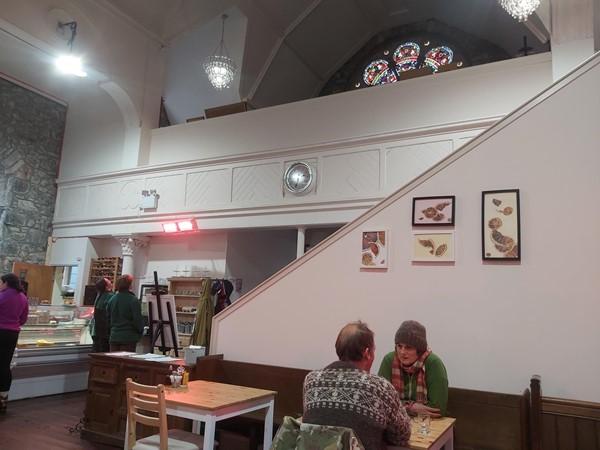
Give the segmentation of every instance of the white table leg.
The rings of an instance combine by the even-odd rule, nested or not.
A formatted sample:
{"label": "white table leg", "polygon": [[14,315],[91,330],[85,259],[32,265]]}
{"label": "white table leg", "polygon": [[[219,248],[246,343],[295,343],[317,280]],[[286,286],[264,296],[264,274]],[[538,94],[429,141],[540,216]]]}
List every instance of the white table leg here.
{"label": "white table leg", "polygon": [[265,418],[264,441],[263,446],[263,450],[269,450],[271,446],[272,442],[273,434],[274,406],[274,400],[272,399],[269,403],[266,413]]}
{"label": "white table leg", "polygon": [[444,450],[454,450],[454,442],[453,435],[454,427],[452,427],[449,439],[448,440]]}
{"label": "white table leg", "polygon": [[205,423],[204,446],[203,444],[204,450],[213,450],[214,446],[215,437],[216,423],[215,417],[210,417]]}
{"label": "white table leg", "polygon": [[201,432],[201,424],[202,422],[197,420],[193,420],[192,425],[192,432],[195,434],[200,434]]}

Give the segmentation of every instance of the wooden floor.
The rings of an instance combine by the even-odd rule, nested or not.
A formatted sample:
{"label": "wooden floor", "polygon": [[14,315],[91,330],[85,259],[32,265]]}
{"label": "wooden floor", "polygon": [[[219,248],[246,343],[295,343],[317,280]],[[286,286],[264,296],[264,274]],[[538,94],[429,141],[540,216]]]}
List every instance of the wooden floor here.
{"label": "wooden floor", "polygon": [[93,443],[80,439],[80,433],[76,428],[82,418],[85,405],[85,391],[63,394],[9,402],[7,414],[0,415],[0,449],[5,450],[74,450],[78,449],[91,450],[115,450],[116,447]]}

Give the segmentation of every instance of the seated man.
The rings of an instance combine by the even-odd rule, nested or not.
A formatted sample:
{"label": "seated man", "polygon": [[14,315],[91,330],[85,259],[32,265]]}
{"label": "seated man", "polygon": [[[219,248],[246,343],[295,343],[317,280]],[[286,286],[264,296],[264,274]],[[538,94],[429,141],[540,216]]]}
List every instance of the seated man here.
{"label": "seated man", "polygon": [[402,323],[395,336],[395,350],[384,356],[378,374],[392,382],[408,412],[413,416],[426,411],[433,417],[446,416],[448,396],[448,379],[445,367],[441,359],[428,348],[425,327],[418,322],[410,320]]}
{"label": "seated man", "polygon": [[303,422],[312,424],[340,426],[353,429],[367,450],[381,450],[386,444],[406,446],[411,432],[409,417],[401,404],[397,393],[391,383],[380,376],[369,373],[375,357],[374,333],[362,322],[358,321],[346,325],[338,335],[335,346],[339,361],[334,362],[323,369],[310,372],[305,378],[303,390],[303,399],[304,409]]}

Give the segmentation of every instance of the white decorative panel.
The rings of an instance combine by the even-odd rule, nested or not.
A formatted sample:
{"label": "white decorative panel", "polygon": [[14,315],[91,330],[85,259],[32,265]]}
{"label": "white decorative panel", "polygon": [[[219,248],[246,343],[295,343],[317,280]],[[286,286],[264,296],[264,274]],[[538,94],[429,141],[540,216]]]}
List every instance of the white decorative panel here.
{"label": "white decorative panel", "polygon": [[92,217],[103,217],[115,215],[119,211],[116,200],[119,196],[120,188],[120,184],[117,182],[108,183],[89,185],[89,201],[87,202],[86,215]]}
{"label": "white decorative panel", "polygon": [[459,146],[463,146],[464,145],[475,137],[477,136],[470,136],[468,137],[463,137],[459,139]]}
{"label": "white decorative panel", "polygon": [[371,194],[379,190],[380,186],[380,154],[379,150],[371,150],[367,151],[323,157],[323,169],[321,178],[322,192],[325,196],[339,195],[344,197],[358,195],[365,193]]}
{"label": "white decorative panel", "polygon": [[255,203],[267,200],[279,199],[282,198],[282,180],[281,165],[277,163],[233,168],[232,193],[232,201],[235,203],[244,203],[248,202]]}
{"label": "white decorative panel", "polygon": [[138,210],[141,197],[141,192],[143,188],[143,180],[139,179],[132,179],[134,180],[124,181],[121,184],[120,190],[118,198],[118,206],[121,211],[134,210]]}
{"label": "white decorative panel", "polygon": [[80,187],[70,188],[62,188],[58,190],[57,197],[57,202],[55,212],[56,219],[63,219],[73,217],[82,216],[85,209],[86,202],[87,188],[85,185]]}
{"label": "white decorative panel", "polygon": [[434,165],[453,151],[453,144],[452,140],[445,140],[443,141],[432,142],[403,146],[393,147],[386,149],[386,191],[390,192],[394,191],[407,183]]}
{"label": "white decorative panel", "polygon": [[157,212],[179,210],[185,205],[185,174],[175,174],[173,175],[150,177],[146,179],[144,190],[155,190],[158,195],[158,205]]}
{"label": "white decorative panel", "polygon": [[211,170],[188,173],[186,178],[185,197],[185,206],[203,207],[207,205],[225,204],[231,202],[231,170],[227,169],[219,169],[217,170]]}

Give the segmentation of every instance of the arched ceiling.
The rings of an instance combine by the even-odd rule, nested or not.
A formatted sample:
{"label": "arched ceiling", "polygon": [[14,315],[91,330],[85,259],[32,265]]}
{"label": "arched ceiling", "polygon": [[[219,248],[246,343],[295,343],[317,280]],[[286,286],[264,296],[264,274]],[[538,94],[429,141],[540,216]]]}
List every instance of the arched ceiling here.
{"label": "arched ceiling", "polygon": [[[545,0],[527,22],[519,23],[501,8],[496,0],[226,0],[212,1],[190,0],[85,0],[64,0],[84,9],[90,25],[94,20],[94,11],[100,8],[118,18],[115,23],[124,24],[143,33],[158,46],[173,49],[193,33],[203,37],[194,42],[194,55],[180,60],[193,63],[195,72],[187,80],[189,85],[181,88],[180,97],[191,97],[193,87],[194,97],[188,101],[197,106],[197,110],[182,109],[181,118],[199,116],[205,108],[245,100],[255,109],[313,98],[319,94],[330,78],[369,41],[386,30],[418,22],[434,21],[497,46],[512,56],[517,56],[526,35],[528,44],[536,53],[548,51],[549,0]],[[206,80],[201,80],[202,55],[213,55],[221,29],[221,16],[224,12],[231,15],[226,24],[225,42],[238,67],[238,76],[231,91],[219,98]],[[3,55],[0,70],[61,98],[61,93],[53,85],[62,82],[43,75],[31,60],[10,49],[18,43],[10,41],[6,33],[0,33]],[[175,112],[180,106],[165,95],[167,108]],[[587,4],[590,0],[567,0]],[[171,87],[165,85],[164,96]],[[5,15],[0,10],[0,21]],[[67,84],[62,91],[70,90]]]}
{"label": "arched ceiling", "polygon": [[[520,23],[508,15],[495,0],[297,0],[290,1],[272,0],[222,0],[215,2],[192,0],[102,0],[117,13],[125,16],[161,43],[168,45],[189,29],[208,25],[228,9],[237,8],[247,21],[244,42],[231,42],[226,38],[227,47],[243,48],[243,59],[239,83],[239,96],[258,108],[307,99],[316,96],[331,76],[372,37],[383,30],[429,19],[434,19],[496,45],[515,57],[523,45],[523,36],[528,36],[528,44],[537,52],[548,51],[549,34],[536,13],[525,23]],[[208,53],[214,51],[215,42],[210,42]],[[547,7],[543,2],[540,11]]]}

